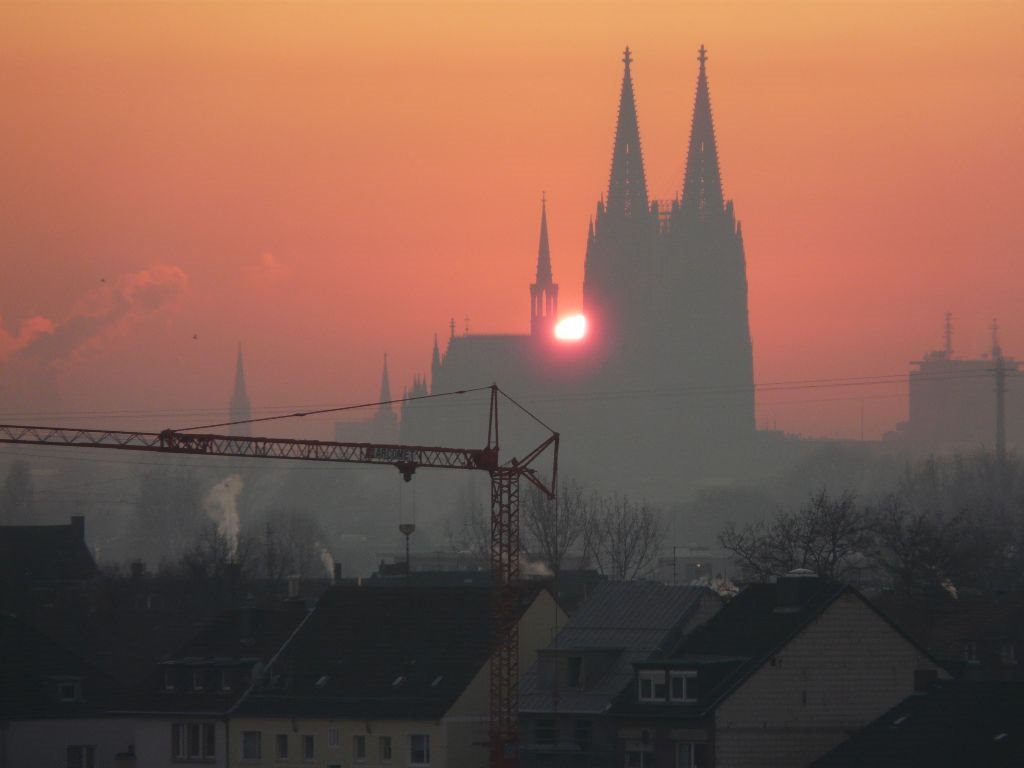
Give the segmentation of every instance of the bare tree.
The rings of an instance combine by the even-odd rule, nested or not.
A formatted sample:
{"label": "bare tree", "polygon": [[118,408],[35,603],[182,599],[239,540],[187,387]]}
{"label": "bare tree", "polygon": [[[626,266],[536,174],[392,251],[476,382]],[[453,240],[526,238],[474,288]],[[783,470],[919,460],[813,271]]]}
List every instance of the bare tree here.
{"label": "bare tree", "polygon": [[601,571],[614,580],[630,580],[647,576],[655,566],[660,542],[664,534],[664,525],[659,512],[646,504],[634,502],[625,497],[613,496],[593,498],[593,518],[583,532],[584,542],[593,554]]}
{"label": "bare tree", "polygon": [[771,521],[759,521],[740,528],[729,522],[718,536],[720,545],[733,553],[750,576],[759,580],[781,575],[797,568],[807,568],[825,577],[837,579],[852,579],[864,568],[873,546],[870,516],[856,503],[853,493],[845,492],[838,497],[831,497],[823,490],[811,497],[808,504],[795,513],[779,511]]}
{"label": "bare tree", "polygon": [[175,572],[182,576],[196,580],[201,580],[224,577],[233,566],[241,576],[248,576],[251,564],[252,542],[251,538],[242,535],[237,542],[232,542],[229,538],[218,526],[216,522],[210,521],[200,525],[192,543],[181,555],[177,561],[168,564],[160,570]]}
{"label": "bare tree", "polygon": [[306,510],[284,507],[275,507],[265,511],[261,521],[251,535],[252,556],[257,573],[264,578],[279,581],[294,573],[303,577],[329,575],[324,559],[324,552],[328,551],[325,534],[315,518]]}
{"label": "bare tree", "polygon": [[444,522],[444,535],[449,547],[453,552],[466,553],[481,558],[482,562],[487,562],[490,556],[491,537],[490,530],[490,517],[483,502],[470,482],[460,488],[454,511]]}
{"label": "bare tree", "polygon": [[591,511],[582,488],[575,482],[567,481],[560,486],[557,499],[551,499],[534,486],[530,485],[523,497],[521,522],[527,539],[527,549],[536,553],[548,568],[556,574],[561,570],[566,557],[570,552],[585,540],[585,532],[590,526]]}
{"label": "bare tree", "polygon": [[13,524],[29,524],[35,522],[32,518],[34,503],[34,489],[30,467],[25,461],[17,460],[10,465],[0,496],[0,523]]}

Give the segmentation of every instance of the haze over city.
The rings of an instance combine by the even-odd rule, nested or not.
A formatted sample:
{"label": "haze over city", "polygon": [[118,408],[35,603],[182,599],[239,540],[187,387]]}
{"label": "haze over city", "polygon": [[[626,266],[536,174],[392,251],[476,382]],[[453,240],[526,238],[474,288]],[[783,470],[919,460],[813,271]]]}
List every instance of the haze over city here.
{"label": "haze over city", "polygon": [[[723,185],[743,226],[756,383],[898,374],[942,341],[942,315],[954,313],[956,351],[976,357],[989,346],[989,323],[998,317],[1003,349],[1019,356],[1024,332],[1015,277],[1024,242],[1015,213],[1024,188],[1024,63],[1017,39],[1024,7],[1002,2],[762,2],[719,4],[146,4],[9,4],[0,9],[0,83],[5,94],[0,140],[6,148],[1,186],[0,387],[6,421],[67,421],[90,426],[180,427],[209,421],[231,394],[235,348],[243,343],[254,416],[274,409],[376,400],[383,354],[387,352],[395,395],[430,366],[429,345],[455,320],[457,332],[524,333],[535,261],[540,197],[546,194],[552,264],[563,314],[579,311],[587,227],[596,200],[605,190],[624,46],[629,44],[650,197],[668,201],[681,191],[698,46],[706,45]],[[765,391],[757,393],[757,424],[811,436],[878,437],[906,416],[906,384]],[[273,427],[275,433],[331,437],[331,420]]]}

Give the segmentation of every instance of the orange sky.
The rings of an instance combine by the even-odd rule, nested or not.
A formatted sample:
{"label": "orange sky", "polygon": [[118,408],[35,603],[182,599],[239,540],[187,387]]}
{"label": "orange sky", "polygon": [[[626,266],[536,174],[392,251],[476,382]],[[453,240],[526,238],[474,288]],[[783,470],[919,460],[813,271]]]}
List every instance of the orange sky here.
{"label": "orange sky", "polygon": [[[201,423],[230,396],[235,344],[245,345],[251,398],[257,408],[374,400],[382,354],[389,352],[395,392],[428,366],[432,335],[469,316],[471,331],[524,332],[528,327],[528,288],[535,262],[541,190],[547,191],[554,269],[564,312],[579,307],[587,220],[607,181],[624,46],[629,44],[651,197],[670,198],[680,189],[699,44],[705,43],[724,183],[745,229],[756,374],[758,382],[903,373],[909,360],[940,344],[943,312],[955,313],[957,351],[974,354],[986,348],[991,318],[999,317],[1005,351],[1024,358],[1024,314],[1019,311],[1024,236],[1018,223],[1024,194],[1024,2],[720,0],[706,3],[92,3],[0,4],[0,393],[5,421],[70,421],[158,428]],[[850,436],[877,436],[906,414],[902,387],[779,391],[759,395],[758,421],[805,434]],[[303,428],[330,435],[327,422]]]}

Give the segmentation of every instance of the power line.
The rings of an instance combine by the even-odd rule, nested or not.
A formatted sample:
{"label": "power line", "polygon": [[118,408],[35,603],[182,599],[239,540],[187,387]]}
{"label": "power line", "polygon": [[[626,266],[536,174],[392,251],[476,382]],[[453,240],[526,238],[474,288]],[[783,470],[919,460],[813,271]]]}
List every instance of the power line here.
{"label": "power line", "polygon": [[[710,385],[668,388],[643,388],[589,391],[585,390],[557,394],[547,393],[517,393],[518,399],[533,402],[597,401],[606,400],[673,397],[690,394],[739,394],[752,391],[756,393],[908,384],[911,374],[915,381],[947,381],[989,378],[994,371],[986,369],[928,374],[917,372],[895,374],[779,380],[744,386]],[[176,431],[218,428],[243,424],[348,412],[393,404],[401,404],[487,391],[489,385],[441,393],[346,405],[297,405],[263,406],[257,412],[292,411],[245,420],[222,422],[181,428]],[[132,417],[224,413],[225,408],[181,408],[152,410],[122,409],[79,411],[25,411],[0,413],[0,418],[11,419],[34,417],[77,419],[91,416]],[[457,402],[434,404],[434,407],[459,407]],[[1018,373],[1015,369],[1006,369],[1007,374],[1014,375]]]}

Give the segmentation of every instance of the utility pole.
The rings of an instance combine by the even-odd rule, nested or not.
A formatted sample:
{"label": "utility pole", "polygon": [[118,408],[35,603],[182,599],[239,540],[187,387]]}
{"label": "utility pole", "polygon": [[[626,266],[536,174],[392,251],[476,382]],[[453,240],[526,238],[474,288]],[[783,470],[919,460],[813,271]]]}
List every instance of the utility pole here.
{"label": "utility pole", "polygon": [[1000,346],[998,342],[998,324],[993,319],[992,328],[992,354],[995,361],[996,407],[996,433],[995,438],[996,456],[1000,467],[1005,467],[1006,457],[1005,412],[1006,378],[1006,369]]}

